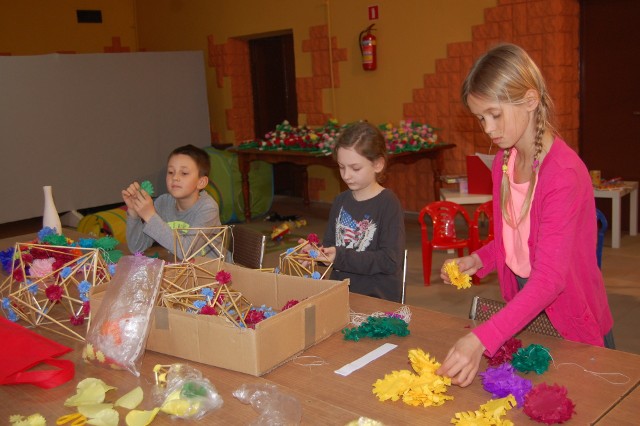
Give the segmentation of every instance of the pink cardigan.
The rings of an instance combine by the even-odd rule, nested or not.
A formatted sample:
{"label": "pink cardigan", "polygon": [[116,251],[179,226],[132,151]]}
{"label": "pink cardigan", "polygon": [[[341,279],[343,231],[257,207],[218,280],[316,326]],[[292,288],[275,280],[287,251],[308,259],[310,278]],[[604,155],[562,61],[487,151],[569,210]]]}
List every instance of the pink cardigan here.
{"label": "pink cardigan", "polygon": [[493,185],[495,240],[476,251],[484,265],[478,272],[478,277],[483,277],[497,269],[502,294],[507,303],[506,307],[490,319],[473,330],[491,356],[511,337],[520,331],[534,318],[544,310],[559,333],[566,339],[603,347],[603,336],[612,329],[613,322],[601,273],[597,265],[596,254],[597,227],[594,194],[590,178],[585,165],[574,151],[562,140],[556,137],[552,146],[541,165],[534,200],[531,207],[531,230],[529,239],[531,274],[524,289],[520,292],[514,275],[505,263],[505,253],[502,237],[503,225],[499,200],[503,151],[497,153],[492,170]]}

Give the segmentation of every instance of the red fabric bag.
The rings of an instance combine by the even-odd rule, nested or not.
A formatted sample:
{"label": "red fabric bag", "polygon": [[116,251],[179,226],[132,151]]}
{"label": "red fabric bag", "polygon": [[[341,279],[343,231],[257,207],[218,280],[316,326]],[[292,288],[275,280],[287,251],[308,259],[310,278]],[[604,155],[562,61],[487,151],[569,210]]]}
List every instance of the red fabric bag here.
{"label": "red fabric bag", "polygon": [[[20,325],[0,317],[0,341],[3,342],[3,347],[0,351],[0,385],[17,384],[32,384],[44,388],[52,388],[65,383],[74,377],[75,369],[74,363],[69,360],[63,360],[54,358],[72,350],[72,349],[40,335]],[[27,371],[42,362],[56,368],[52,369]]]}

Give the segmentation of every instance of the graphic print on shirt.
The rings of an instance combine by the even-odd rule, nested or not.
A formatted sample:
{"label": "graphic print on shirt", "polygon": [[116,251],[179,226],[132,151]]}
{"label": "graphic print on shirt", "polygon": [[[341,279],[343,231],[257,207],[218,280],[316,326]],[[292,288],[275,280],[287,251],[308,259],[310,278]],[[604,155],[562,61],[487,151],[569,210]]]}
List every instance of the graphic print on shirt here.
{"label": "graphic print on shirt", "polygon": [[357,221],[342,207],[336,221],[336,246],[349,248],[358,251],[364,251],[370,244],[374,236],[378,226],[366,215],[362,221]]}

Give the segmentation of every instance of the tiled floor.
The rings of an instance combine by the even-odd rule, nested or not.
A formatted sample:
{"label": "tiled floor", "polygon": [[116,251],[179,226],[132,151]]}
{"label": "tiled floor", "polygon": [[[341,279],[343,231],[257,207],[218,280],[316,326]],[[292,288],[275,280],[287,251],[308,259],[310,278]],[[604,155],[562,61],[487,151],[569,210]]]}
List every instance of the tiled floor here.
{"label": "tiled floor", "polygon": [[[637,324],[640,309],[640,238],[623,235],[620,249],[610,249],[610,235],[606,236],[603,254],[603,271],[611,308],[614,316],[614,332],[617,348],[624,351],[640,354],[640,334]],[[474,295],[501,300],[496,276],[493,274],[483,280],[481,284],[466,290],[458,290],[454,287],[442,284],[438,271],[444,259],[455,255],[437,251],[434,255],[431,286],[423,286],[420,240],[420,232],[416,214],[408,213],[405,217],[408,258],[406,303],[462,317],[468,317],[469,307]],[[307,220],[307,226],[296,230],[297,234],[305,235],[309,233],[323,234],[330,206],[325,203],[314,203],[309,207],[304,207],[300,199],[277,196],[271,209],[282,216],[297,215]],[[42,224],[38,218],[9,224],[0,224],[0,239],[32,232],[37,232]],[[265,253],[264,266],[269,267],[277,266],[279,254],[285,251],[285,247],[280,251],[277,247]],[[276,225],[267,222],[262,224],[262,228]],[[2,251],[8,247],[0,247]]]}

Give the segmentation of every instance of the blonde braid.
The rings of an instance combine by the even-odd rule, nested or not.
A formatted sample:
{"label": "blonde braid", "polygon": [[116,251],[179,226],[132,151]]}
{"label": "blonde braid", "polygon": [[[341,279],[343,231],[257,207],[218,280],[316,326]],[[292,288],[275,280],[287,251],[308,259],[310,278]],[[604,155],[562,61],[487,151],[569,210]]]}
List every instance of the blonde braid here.
{"label": "blonde braid", "polygon": [[541,111],[542,107],[540,104],[536,111],[536,133],[534,141],[534,147],[535,151],[532,166],[532,173],[527,193],[526,195],[518,222],[527,215],[530,209],[537,178],[537,173],[540,166],[539,163],[539,159],[543,149],[542,141],[546,128],[546,123]]}
{"label": "blonde braid", "polygon": [[500,192],[501,193],[500,202],[502,214],[506,222],[511,226],[515,227],[514,221],[508,209],[510,202],[511,195],[509,178],[508,177],[508,164],[511,153],[511,148],[504,150],[502,169],[501,189]]}

